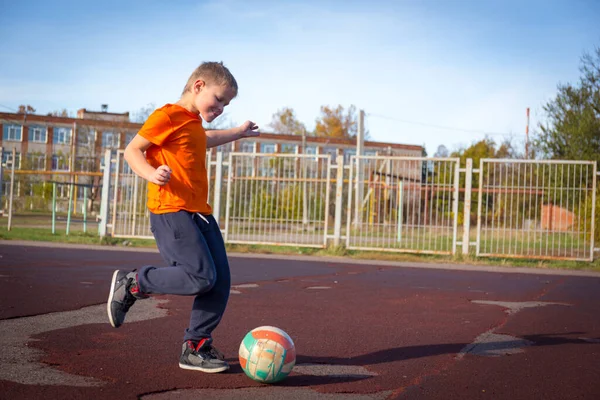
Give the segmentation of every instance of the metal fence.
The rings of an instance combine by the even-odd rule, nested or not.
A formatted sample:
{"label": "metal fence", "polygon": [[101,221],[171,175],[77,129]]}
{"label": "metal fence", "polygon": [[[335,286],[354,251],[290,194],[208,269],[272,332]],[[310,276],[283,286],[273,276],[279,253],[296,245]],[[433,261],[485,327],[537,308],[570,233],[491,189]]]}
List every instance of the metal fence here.
{"label": "metal fence", "polygon": [[523,258],[593,260],[594,244],[597,163],[581,161],[538,161],[482,159],[479,170],[479,188],[477,236],[477,256],[519,257]]}
{"label": "metal fence", "polygon": [[108,215],[110,215],[110,227],[112,231],[112,236],[117,237],[125,237],[154,238],[150,229],[150,221],[148,209],[146,205],[147,181],[141,178],[131,170],[124,158],[124,151],[120,150],[116,152],[116,159],[113,165],[111,161],[110,176],[112,177],[110,186],[110,206]]}
{"label": "metal fence", "polygon": [[231,153],[229,157],[225,227],[225,241],[232,243],[247,243],[323,247],[327,245],[327,240],[330,188],[330,167],[331,161],[329,155],[262,154],[252,153]]}
{"label": "metal fence", "polygon": [[[240,243],[321,247],[343,243],[349,249],[436,254],[455,254],[461,246],[463,253],[481,257],[512,257],[538,259],[593,260],[596,251],[594,244],[600,230],[597,163],[585,161],[551,161],[482,159],[476,169],[469,158],[463,168],[458,158],[355,156],[345,163],[343,156],[290,154],[228,153],[208,151],[207,168],[209,183],[209,200],[227,243]],[[152,238],[146,201],[147,183],[132,172],[123,157],[123,151],[112,152],[107,149],[102,163],[103,172],[75,172],[49,171],[37,174],[11,168],[12,160],[3,160],[1,200],[5,215],[10,207],[13,213],[43,213],[53,210],[58,213],[84,207],[93,219],[97,215],[91,211],[98,206],[99,234],[120,237]]]}
{"label": "metal fence", "polygon": [[10,228],[13,215],[18,217],[19,221],[29,228],[44,228],[53,223],[50,216],[53,210],[61,221],[67,221],[66,215],[73,216],[78,222],[78,228],[81,228],[81,216],[88,215],[92,220],[99,207],[100,180],[101,173],[85,171],[51,170],[30,170],[31,164],[25,160],[21,160],[18,153],[2,151],[0,146],[0,152],[3,156],[0,165],[0,213],[8,217],[8,224]]}
{"label": "metal fence", "polygon": [[[323,247],[344,242],[348,249],[437,254],[456,254],[459,245],[467,255],[472,248],[476,256],[593,260],[596,198],[596,163],[581,161],[538,161],[483,159],[478,169],[473,169],[471,159],[463,169],[458,158],[432,158],[353,156],[347,165],[340,156],[333,163],[330,155],[231,153],[224,159],[223,154],[208,152],[209,201],[228,243],[240,243]],[[111,234],[120,237],[151,237],[148,214],[145,204],[146,182],[134,175],[118,152],[111,168],[110,201],[107,219]],[[473,220],[477,227],[470,228]]]}
{"label": "metal fence", "polygon": [[457,237],[458,179],[459,159],[389,157],[371,156],[351,157],[351,171],[350,186],[354,189],[349,197],[346,230],[346,246],[351,249],[392,251],[422,253],[452,254],[456,251]]}

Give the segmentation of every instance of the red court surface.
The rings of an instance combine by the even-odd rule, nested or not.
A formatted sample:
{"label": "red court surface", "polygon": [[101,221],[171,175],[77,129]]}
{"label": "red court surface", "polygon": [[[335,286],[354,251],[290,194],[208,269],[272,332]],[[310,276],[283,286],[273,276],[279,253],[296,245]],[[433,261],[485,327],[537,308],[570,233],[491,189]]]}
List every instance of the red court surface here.
{"label": "red court surface", "polygon": [[[342,259],[293,258],[231,255],[233,285],[229,305],[222,323],[214,333],[215,345],[225,354],[232,367],[224,374],[207,374],[179,369],[178,359],[192,298],[160,295],[134,305],[125,324],[117,330],[108,325],[105,303],[113,269],[131,269],[147,264],[163,265],[159,254],[151,251],[121,251],[99,248],[0,242],[0,398],[8,399],[322,399],[600,399],[600,274],[536,271],[525,273],[500,268],[486,269],[464,266],[459,268],[401,263],[359,263]],[[294,340],[298,356],[296,367],[288,378],[276,385],[264,385],[248,379],[237,362],[238,347],[246,332],[263,324],[283,328]]]}

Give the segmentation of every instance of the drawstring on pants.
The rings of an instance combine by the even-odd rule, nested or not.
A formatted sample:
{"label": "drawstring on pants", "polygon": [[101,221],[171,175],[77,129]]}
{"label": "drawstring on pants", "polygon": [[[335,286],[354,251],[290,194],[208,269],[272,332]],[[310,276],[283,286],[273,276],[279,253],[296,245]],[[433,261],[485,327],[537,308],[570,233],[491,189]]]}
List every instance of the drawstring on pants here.
{"label": "drawstring on pants", "polygon": [[205,216],[204,216],[200,213],[196,213],[197,217],[198,216],[208,224],[209,224],[209,222]]}

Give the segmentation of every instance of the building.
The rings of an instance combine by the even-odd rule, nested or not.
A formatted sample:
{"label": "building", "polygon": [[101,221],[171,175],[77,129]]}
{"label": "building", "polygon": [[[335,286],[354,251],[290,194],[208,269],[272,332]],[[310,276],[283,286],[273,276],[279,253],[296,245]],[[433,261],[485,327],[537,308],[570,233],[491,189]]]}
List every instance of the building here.
{"label": "building", "polygon": [[[105,104],[100,112],[79,109],[75,118],[0,112],[0,129],[2,133],[0,140],[0,146],[3,150],[2,158],[5,162],[14,147],[17,154],[17,168],[38,171],[90,172],[99,170],[100,159],[106,149],[123,149],[141,127],[140,123],[129,122],[129,113],[108,113]],[[271,153],[301,153],[303,148],[302,137],[295,135],[287,135],[272,133],[261,133],[260,137],[236,142],[227,147],[229,151]],[[356,152],[356,140],[348,139],[306,136],[305,151],[310,154],[319,154],[344,155],[346,160]],[[385,154],[385,155],[420,157],[424,151],[422,146],[370,141],[364,141],[365,155]]]}
{"label": "building", "polygon": [[[16,153],[15,164],[21,175],[29,173],[38,181],[51,181],[72,182],[92,186],[98,182],[104,155],[107,149],[114,151],[125,148],[143,124],[130,122],[129,113],[107,113],[107,106],[103,104],[101,112],[79,109],[75,118],[19,113],[10,113],[0,112],[0,147],[2,151],[2,163],[6,164],[14,148]],[[305,145],[301,136],[270,133],[261,133],[260,137],[247,139],[223,146],[222,151],[270,153],[301,153],[343,155],[346,161],[356,152],[356,140],[321,137],[306,137]],[[423,152],[423,146],[364,141],[365,155],[383,154],[388,155],[419,157]],[[3,180],[2,193],[6,193],[7,180]],[[64,197],[65,193],[61,192],[58,197]],[[66,184],[61,190],[68,189]]]}

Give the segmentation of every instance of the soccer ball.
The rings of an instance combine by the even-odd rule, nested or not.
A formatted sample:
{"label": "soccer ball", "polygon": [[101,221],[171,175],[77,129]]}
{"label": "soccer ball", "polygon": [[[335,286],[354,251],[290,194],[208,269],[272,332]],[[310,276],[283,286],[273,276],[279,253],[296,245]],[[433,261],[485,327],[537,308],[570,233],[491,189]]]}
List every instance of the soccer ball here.
{"label": "soccer ball", "polygon": [[262,326],[252,330],[246,334],[239,348],[239,358],[240,364],[247,376],[256,381],[264,383],[272,383],[280,381],[287,377],[294,367],[296,359],[296,355],[294,343],[287,333],[278,328],[270,326]]}

